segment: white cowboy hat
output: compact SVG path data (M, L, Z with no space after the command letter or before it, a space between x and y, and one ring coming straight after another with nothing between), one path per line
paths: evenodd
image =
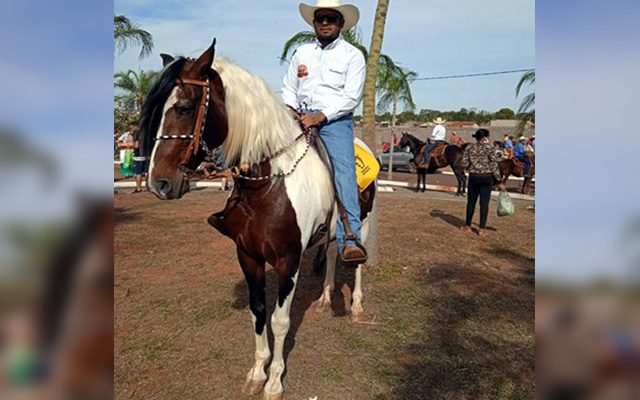
M438 117L432 121L436 124L442 124L446 122L446 120L441 118L442 117Z
M314 14L317 9L332 9L338 11L343 17L345 22L342 31L345 31L350 29L357 24L359 17L359 11L356 6L349 4L342 5L339 0L318 0L315 6L308 5L303 3L299 3L299 10L302 17L307 23L313 27Z

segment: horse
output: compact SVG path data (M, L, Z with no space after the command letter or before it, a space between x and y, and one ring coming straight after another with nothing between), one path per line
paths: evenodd
M517 177L524 177L524 181L521 190L521 194L528 194L531 181L535 175L535 155L529 153L527 156L531 162L530 172L529 176L524 176L524 163L513 158L504 158L498 162L502 179L502 183L506 186L509 176L513 175Z
M456 195L464 195L466 192L466 176L460 163L463 156L463 151L467 144L459 146L453 144L447 145L442 156L431 157L428 167L420 166L420 160L424 160L424 152L425 142L410 134L403 132L399 144L401 148L409 146L411 152L414 156L414 162L416 166L417 180L416 192L419 191L421 181L422 183L422 191L426 191L426 173L433 173L438 169L449 165L457 178L458 185Z
M151 154L147 185L159 199L180 199L189 189L188 176L212 149L222 145L227 165L233 171L234 187L224 210L209 217L208 222L235 242L238 260L248 287L255 343L255 361L247 375L243 390L248 395L263 393L265 399L283 399L282 377L285 370L283 347L290 324L290 312L303 251L316 241L317 234L324 229L335 235L337 213L331 172L320 156L320 151L311 144L311 137L303 130L263 80L228 60L214 57L215 41L196 59L179 58L163 55L164 68L143 106L141 121L143 153ZM265 264L271 265L275 271L278 283L277 301L271 317L271 327L274 338L273 354L268 377L264 370L272 355L267 336L267 310L265 296ZM315 259L326 267L321 297L314 303L321 309L329 308L334 285L336 246L329 246L331 254ZM374 204L376 186L374 182L361 193L362 240L366 242L370 214ZM362 265L357 265L350 312L352 320L357 321L363 313L361 282Z

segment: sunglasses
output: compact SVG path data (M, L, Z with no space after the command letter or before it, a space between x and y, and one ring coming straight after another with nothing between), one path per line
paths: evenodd
M322 24L325 21L330 24L335 24L339 21L341 20L340 16L334 14L331 14L327 15L319 15L314 17L314 23Z

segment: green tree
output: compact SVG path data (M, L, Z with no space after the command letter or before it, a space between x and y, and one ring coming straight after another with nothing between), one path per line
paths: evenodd
M141 71L137 72L130 70L125 73L121 72L115 74L114 86L125 93L122 95L116 96L116 101L119 101L123 103L125 107L135 114L139 114L143 103L158 74L158 71Z
M390 143L393 143L393 137L395 133L396 119L399 107L413 111L415 107L410 88L410 82L418 76L416 72L404 69L396 65L390 57L386 56L381 56L380 70L378 76L377 89L378 87L378 104L377 108L380 113L391 108L391 126ZM392 179L393 151L391 151L389 159L388 179Z
M508 108L503 108L499 110L494 114L495 119L512 119L516 116L515 115L514 111Z
M114 35L115 49L118 54L122 54L125 50L131 46L139 46L141 49L139 55L139 59L150 55L154 45L152 35L148 32L142 29L134 22L133 22L123 15L114 15Z

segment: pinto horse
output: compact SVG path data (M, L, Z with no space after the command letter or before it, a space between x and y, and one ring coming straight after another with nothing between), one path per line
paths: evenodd
M331 173L320 157L320 152L263 80L225 59L214 59L215 42L196 60L163 55L164 68L145 102L141 117L142 147L146 154L151 154L147 185L159 199L179 199L189 190L188 177L211 149L221 145L228 165L233 172L234 187L224 210L209 217L209 223L235 242L239 262L248 286L255 342L255 361L248 373L243 392L250 395L264 392L264 399L282 399L284 391L282 377L285 370L283 347L290 324L290 309L296 286L302 253L324 228L334 235L337 215ZM271 326L274 338L272 355L267 336L267 310L265 296L265 264L271 265L276 272L278 284L277 302L271 316ZM334 286L335 254L318 258L326 265L323 291L316 304L323 309L329 307ZM362 240L367 240L368 218L374 203L376 188L373 183L361 193ZM352 295L351 316L355 321L362 315L361 264L355 270L355 281ZM264 370L273 354L268 377Z
M428 168L419 167L419 160L423 159L425 143L413 135L403 132L399 145L402 148L409 146L411 152L414 156L414 162L416 163L417 181L416 192L419 190L422 181L422 191L426 190L426 173L433 173L438 169L449 165L457 178L458 184L456 195L463 195L466 191L466 176L460 163L463 156L463 151L467 144L463 144L462 147L455 145L447 145L442 156L438 157L431 157Z

